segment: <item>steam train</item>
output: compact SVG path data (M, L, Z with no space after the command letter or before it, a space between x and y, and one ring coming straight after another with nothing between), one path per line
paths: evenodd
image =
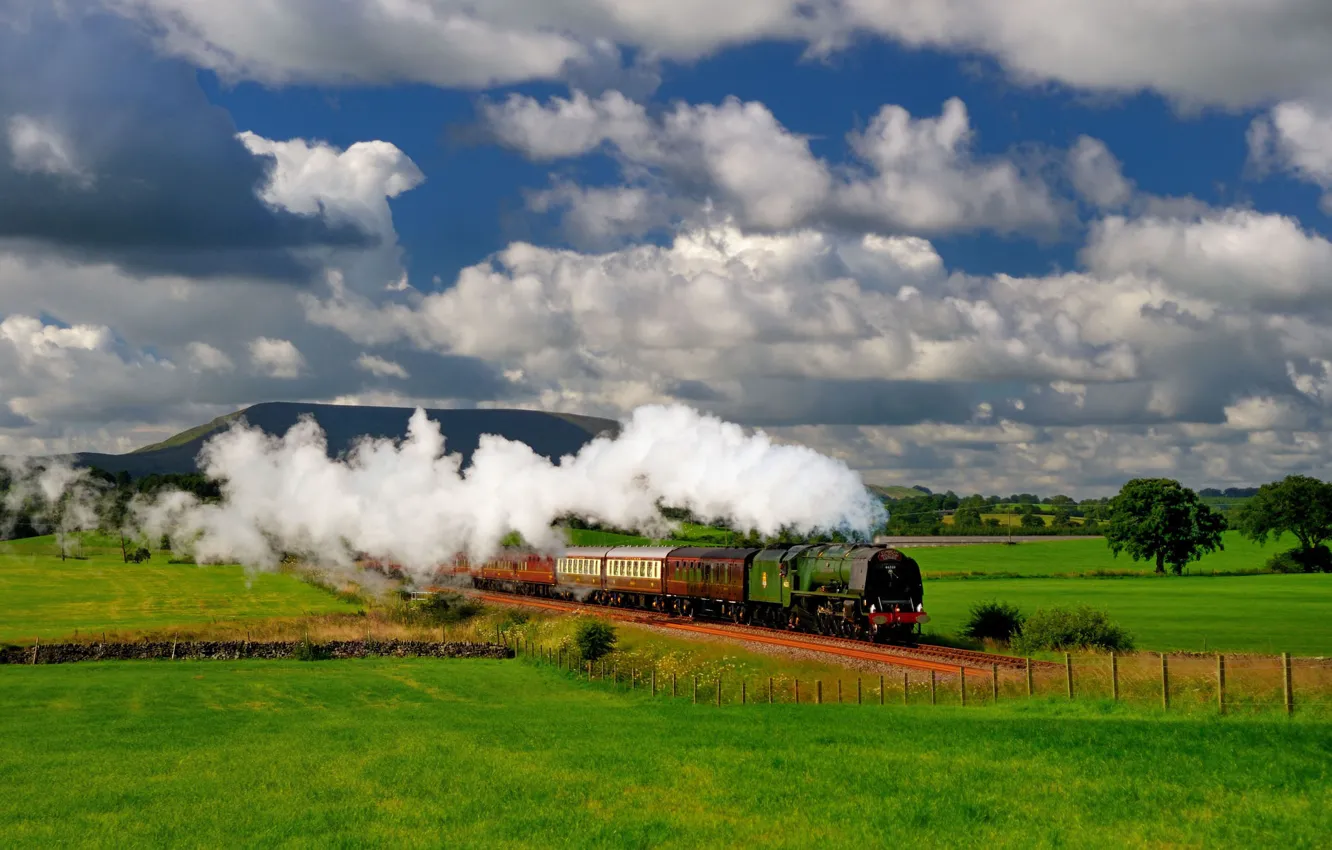
M928 616L923 609L923 583L918 563L900 551L880 545L793 545L762 548L581 547L568 549L558 558L531 552L506 551L476 568L465 568L477 589L656 611L698 618L722 618L737 622L874 641L912 643ZM463 572L462 563L450 571Z

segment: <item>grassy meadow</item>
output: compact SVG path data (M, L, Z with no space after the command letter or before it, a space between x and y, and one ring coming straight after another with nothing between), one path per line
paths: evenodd
M521 662L370 659L338 662L134 662L0 669L0 704L8 733L0 737L0 833L8 847L189 845L402 846L809 846L813 844L1017 847L1040 846L1248 845L1319 846L1332 831L1332 742L1324 725L1304 720L1170 717L1121 706L1039 700L992 708L806 705L712 707L576 682L553 669Z
M81 557L61 560L58 547L50 536L0 543L0 641L12 642L68 636L74 633L122 633L214 622L247 623L273 618L356 611L356 606L288 574L247 570L238 565L208 566L169 563L171 553L154 551L151 560L140 564L124 563L116 542L89 534L82 539Z
M1135 561L1126 554L1114 556L1104 539L1052 539L1012 544L975 544L955 546L901 546L902 550L918 561L927 579L980 576L994 573L1011 577L1040 577L1093 574L1099 572L1152 574L1156 568L1153 562ZM1189 574L1260 571L1271 556L1296 545L1294 538L1288 535L1268 540L1265 547L1253 542L1236 531L1225 531L1223 535L1224 550L1209 553L1185 568Z
M1332 576L1322 574L1166 577L1133 579L999 579L983 581L928 581L924 601L932 621L925 626L926 634L958 634L973 603L986 601L1003 601L1016 605L1026 614L1042 607L1088 605L1106 611L1112 619L1133 633L1138 649L1275 653L1322 656L1332 655Z
M1225 548L1189 565L1184 576L1155 576L1154 564L1113 556L1104 540L1050 540L1007 545L982 544L950 547L921 547L905 550L920 563L926 578L926 606L932 617L927 632L951 636L959 631L972 604L984 601L1006 601L1029 613L1040 607L1088 605L1104 610L1134 635L1140 649L1277 653L1284 651L1300 655L1332 655L1332 633L1325 625L1332 620L1332 575L1243 574L1260 570L1271 555L1295 545L1291 537L1259 545L1230 530L1223 535Z

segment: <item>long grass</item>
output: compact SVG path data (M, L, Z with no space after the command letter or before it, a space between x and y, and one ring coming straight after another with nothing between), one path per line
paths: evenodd
M6 733L0 740L0 832L7 846L359 844L483 847L580 846L964 846L1319 845L1332 830L1327 726L1301 721L1167 719L1095 704L1061 705L1048 701L984 710L943 707L768 705L722 708L579 683L552 670L518 662L343 661L122 664L0 670Z

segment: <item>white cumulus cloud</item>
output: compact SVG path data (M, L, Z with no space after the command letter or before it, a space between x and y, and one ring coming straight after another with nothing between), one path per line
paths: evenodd
M515 94L500 102L483 104L482 118L497 141L536 159L582 155L606 144L622 162L627 177L644 179L656 200L650 205L642 186L634 197L618 193L612 206L604 193L565 187L538 196L540 209L567 204L578 230L595 233L623 220L630 232L652 221L646 210L680 208L680 196L692 196L695 209L715 207L747 227L772 230L812 227L926 234L963 230L991 230L1004 233L1052 229L1065 214L1040 175L1025 173L1013 159L975 155L973 132L964 103L955 97L945 102L938 117L915 117L895 104L881 107L865 130L847 137L856 164L838 169L813 155L807 139L783 126L764 104L730 97L718 105L678 103L655 121L614 91L593 100L580 93L546 102Z
M298 377L305 366L305 358L290 340L260 337L251 341L249 347L252 364L260 371L270 377L288 379Z
M356 362L357 367L377 377L394 377L405 379L409 377L408 372L398 363L378 356L365 353L361 353Z

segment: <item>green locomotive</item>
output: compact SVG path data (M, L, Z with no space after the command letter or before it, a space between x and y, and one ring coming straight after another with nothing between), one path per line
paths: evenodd
M760 550L752 558L745 592L752 622L861 639L909 641L929 619L923 608L923 583L918 563L899 551L884 546L854 545L800 545Z

